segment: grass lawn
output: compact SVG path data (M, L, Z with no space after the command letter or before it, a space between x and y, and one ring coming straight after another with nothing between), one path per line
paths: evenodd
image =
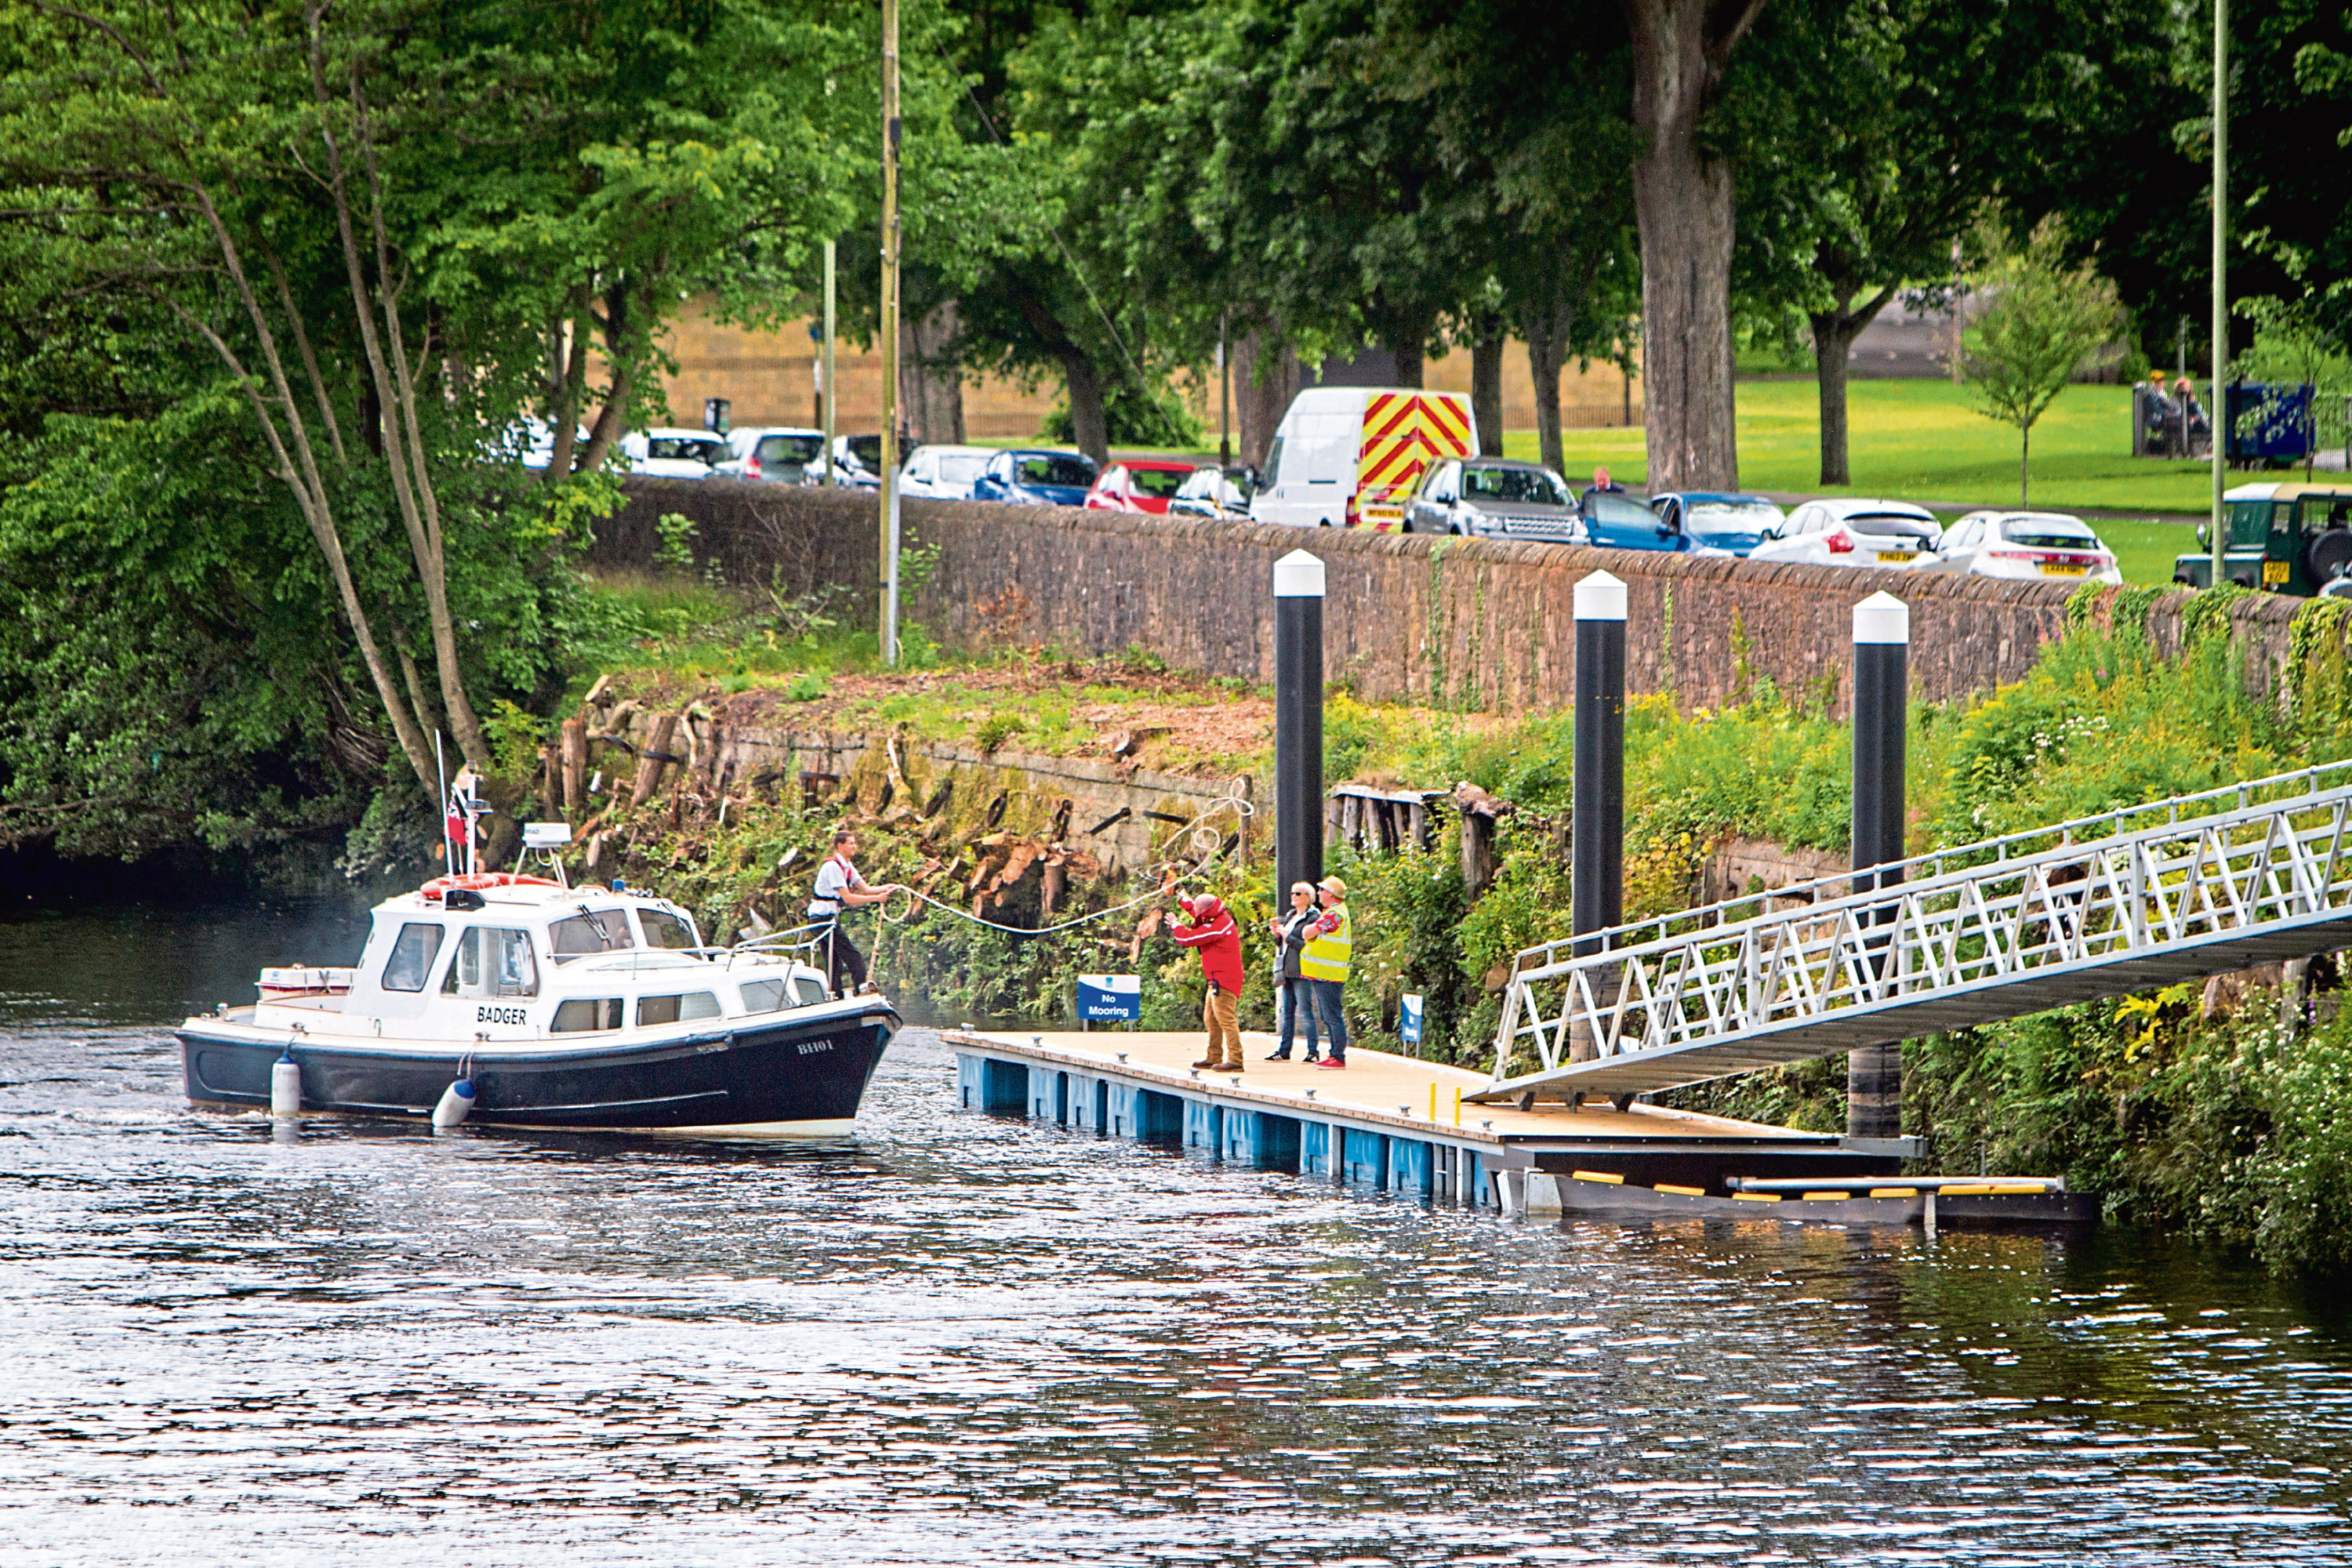
M1741 382L1738 388L1739 473L1745 487L1776 492L1861 494L1972 506L2012 506L2018 503L2019 445L2016 430L1975 413L1967 392L1944 381L1857 381L1849 384L1850 465L1858 483L1834 491L1819 487L1818 392L1807 380ZM2207 509L2210 470L2204 464L2130 458L2129 387L2082 384L2063 392L2034 427L2031 502L2055 510L2093 509L2198 515ZM1643 431L1619 427L1563 432L1567 477L1582 483L1594 464L1606 464L1619 481L1638 487L1646 470ZM1538 449L1534 432L1512 431L1505 438L1508 455L1534 458Z

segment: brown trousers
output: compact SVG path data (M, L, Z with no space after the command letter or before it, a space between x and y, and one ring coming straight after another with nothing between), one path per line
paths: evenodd
M1213 984L1209 986L1202 1017L1209 1037L1204 1059L1213 1064L1221 1063L1226 1070L1240 1071L1244 1068L1241 1041L1236 1022L1236 997Z

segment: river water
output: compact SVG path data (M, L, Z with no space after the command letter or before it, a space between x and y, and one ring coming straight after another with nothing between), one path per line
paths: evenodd
M2338 1306L2157 1237L1851 1231L1759 1223L1555 1226L1466 1216L951 1110L952 1060L933 1037L911 1029L885 1061L853 1144L763 1151L311 1121L284 1141L262 1120L193 1113L182 1098L169 1022L248 989L259 963L347 956L358 927L332 911L252 909L212 913L24 916L0 931L0 1563L320 1563L328 1551L399 1564L1465 1563L2352 1563L2352 1342Z

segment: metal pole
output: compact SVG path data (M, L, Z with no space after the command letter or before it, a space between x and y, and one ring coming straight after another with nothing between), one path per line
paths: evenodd
M1855 892L1893 887L1901 881L1900 868L1870 871L1905 858L1908 612L1905 603L1882 591L1857 604L1853 612L1853 668L1852 849ZM1848 1136L1889 1139L1900 1136L1902 1067L1900 1041L1853 1049L1848 1056ZM1874 972L1883 974L1889 938L1873 938ZM1874 911L1874 923L1887 923L1894 917L1892 908Z
M1287 889L1296 881L1318 882L1323 875L1322 769L1323 709L1322 610L1325 593L1325 564L1319 558L1301 549L1278 559L1274 569L1276 709L1276 722L1277 908L1287 908Z
M882 599L880 616L880 655L886 666L898 663L898 508L897 418L898 364L898 288L900 226L898 206L900 124L898 84L898 0L882 0L882 51L883 177L879 331L883 375L880 495Z
M2226 531L2224 500L2227 441L2227 405L2225 381L2229 361L2226 264L2227 211L2227 31L2228 0L2214 0L2212 112L2213 117L2211 355L2212 384L2208 419L2211 434L2210 533L2211 563L2210 585L2219 586L2225 581Z
M836 437L835 346L836 319L836 240L824 241L824 272L822 373L824 395L823 404L823 476L824 486L831 487L835 482L834 444Z
M1622 920L1623 737L1627 594L1623 582L1606 571L1595 571L1580 579L1573 591L1576 648L1571 866L1571 932L1580 939L1612 927ZM1596 941L1578 941L1572 950L1580 957L1601 950Z
M1219 455L1221 468L1231 467L1232 352L1230 328L1230 310L1222 314L1218 358L1221 399ZM1277 907L1287 907L1278 902Z

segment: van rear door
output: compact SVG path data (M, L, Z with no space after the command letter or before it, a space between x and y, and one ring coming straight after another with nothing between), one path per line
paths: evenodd
M1361 421L1348 524L1367 526L1381 531L1402 531L1411 500L1432 462L1475 454L1477 446L1475 421L1466 399L1455 394L1404 391L1377 392L1367 399Z

